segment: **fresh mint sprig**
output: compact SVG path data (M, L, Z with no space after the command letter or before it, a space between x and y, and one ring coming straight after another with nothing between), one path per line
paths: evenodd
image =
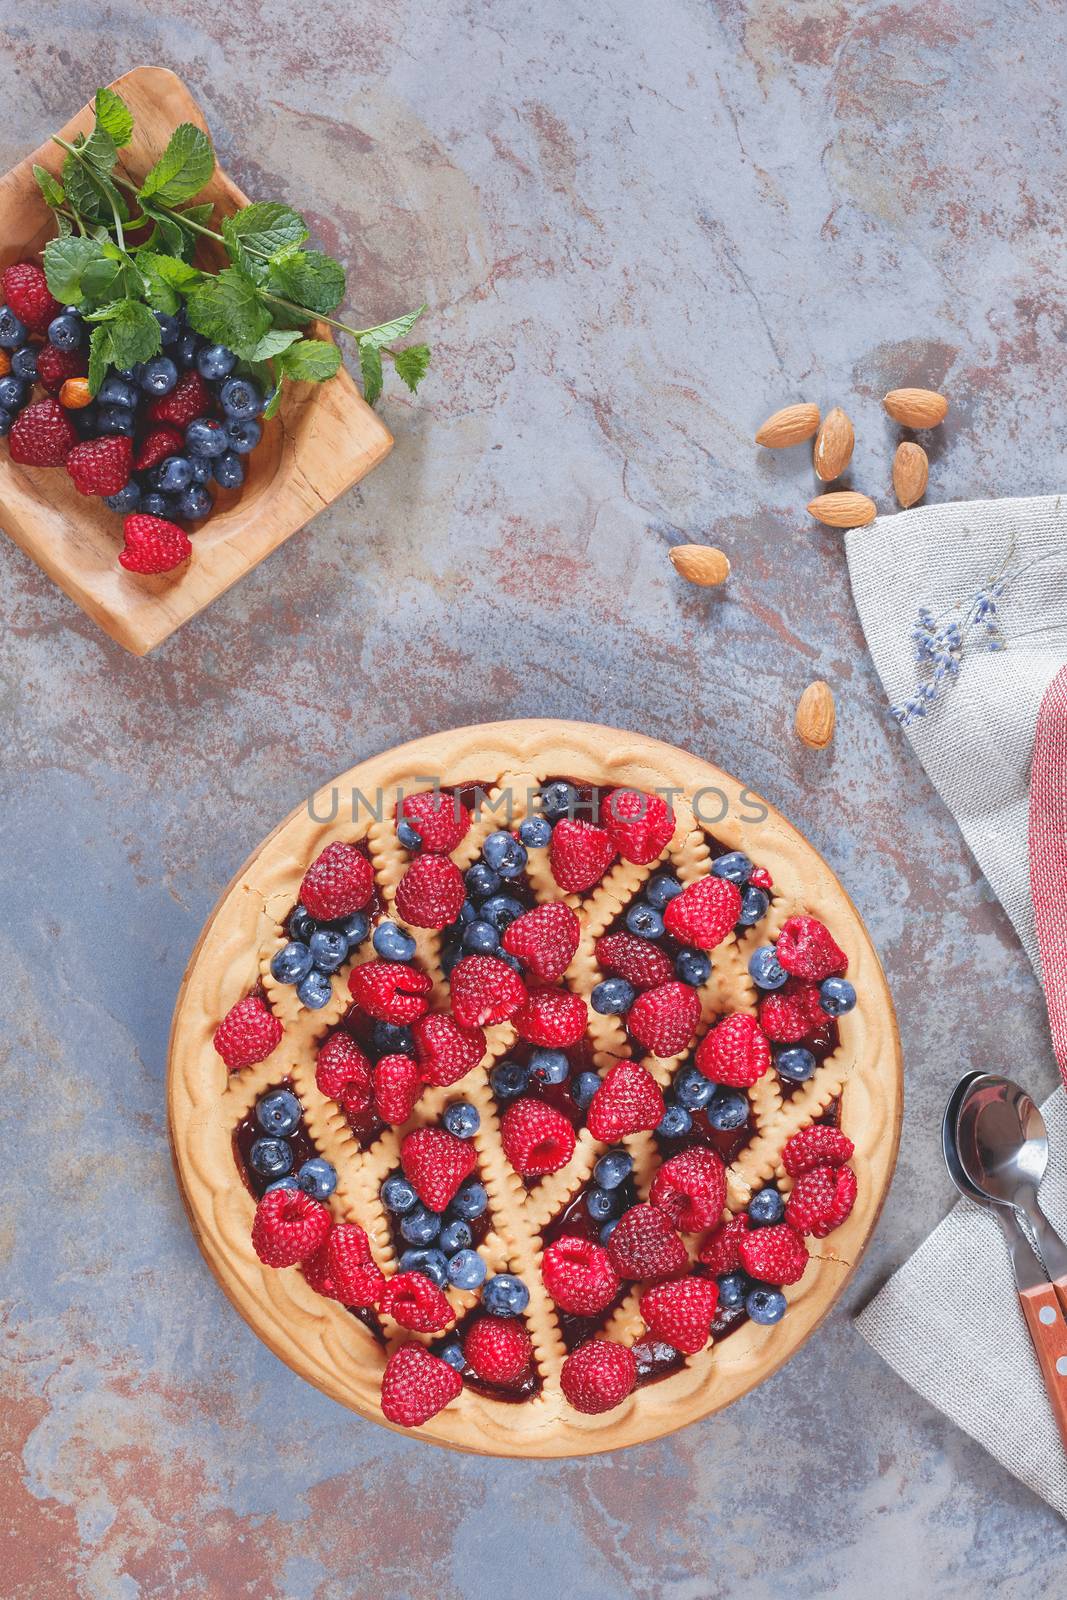
M383 355L413 393L430 365L430 350L424 343L395 349L425 311L426 306L371 328L356 328L332 316L346 296L345 268L330 256L306 247L310 232L302 215L282 202L253 202L213 227L214 205L195 200L216 169L214 151L205 132L189 122L176 127L163 154L138 186L118 168L119 151L129 144L135 123L129 109L116 92L102 87L96 92L94 130L70 142L54 136L66 153L59 179L40 166L33 168L43 197L53 212L58 235L45 246L44 264L50 290L61 303L76 305L91 326L89 385L95 395L110 365L122 369L152 358L162 347L156 312L174 314L184 305L190 327L211 341L229 347L268 390L266 416L277 410L284 380L325 382L341 365L336 344L306 336L302 329L319 320L351 338L358 349L365 398L373 405L383 389ZM225 251L229 264L218 271L204 270L192 259L199 238L209 238Z

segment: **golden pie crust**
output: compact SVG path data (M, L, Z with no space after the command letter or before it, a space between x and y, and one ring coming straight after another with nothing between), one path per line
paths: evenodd
M268 1087L289 1076L304 1108L304 1124L317 1148L338 1169L338 1187L329 1204L335 1220L360 1223L386 1273L396 1267L389 1221L378 1195L382 1179L397 1168L400 1139L410 1127L436 1122L451 1099L469 1099L482 1115L475 1142L494 1224L481 1247L491 1273L510 1269L524 1279L532 1294L527 1319L543 1387L523 1404L495 1400L468 1389L418 1431L416 1436L463 1451L530 1458L582 1455L645 1442L718 1412L776 1371L804 1342L841 1293L875 1225L896 1160L902 1105L902 1064L892 1003L876 953L855 908L822 857L781 815L726 773L687 752L639 735L573 721L525 720L462 728L405 744L352 768L291 815L256 850L224 893L193 952L178 997L169 1047L168 1106L173 1155L182 1193L199 1246L227 1295L258 1336L297 1373L364 1417L383 1424L379 1388L388 1351L417 1337L383 1318L387 1348L348 1310L314 1292L298 1269L271 1270L258 1261L250 1237L255 1205L233 1159L233 1130ZM530 851L529 881L538 899L567 899L583 921L582 941L563 981L586 997L600 978L593 943L659 865L670 866L684 882L708 872L709 836L770 870L776 889L771 911L757 927L716 947L712 977L702 989L701 1034L724 1010L755 1010L757 995L746 969L751 949L774 938L786 917L801 911L820 918L846 953L859 1004L839 1021L840 1045L784 1103L773 1072L749 1090L757 1132L728 1171L728 1208L743 1209L753 1189L771 1178L789 1189L779 1154L786 1139L841 1097L840 1124L854 1143L858 1198L849 1219L825 1240L808 1239L812 1259L801 1282L785 1290L789 1312L775 1327L745 1323L667 1376L640 1387L615 1411L593 1417L577 1413L563 1400L558 1377L566 1351L540 1273L540 1230L586 1182L602 1147L582 1128L571 1163L528 1192L502 1153L487 1068L506 1054L515 1037L510 1023L491 1028L486 1062L451 1089L428 1089L404 1129L391 1128L361 1153L339 1107L315 1086L315 1047L348 1009L347 962L334 981L334 998L319 1012L301 1008L292 989L275 984L268 969L307 866L333 840L366 840L387 910L409 857L395 839L395 794L475 784L513 791L517 827L528 792L555 776L603 787L672 788L679 829L659 861L645 868L619 861L588 895L562 895L548 868L547 851ZM259 982L286 1028L282 1042L266 1062L230 1075L213 1047L212 1034L227 1010ZM589 1031L600 1067L630 1053L622 1020L590 1011ZM449 1005L436 932L415 929L419 962L434 979L433 1009ZM603 1335L632 1344L643 1332L635 1287L604 1324ZM634 1158L637 1189L643 1199L659 1162L652 1134L621 1140ZM502 825L499 812L477 819L453 857L464 868L478 856L485 835ZM353 822L352 792L370 795L387 794L383 820L375 821L364 804ZM684 1058L646 1062L665 1085ZM477 1295L449 1289L458 1318L477 1302Z

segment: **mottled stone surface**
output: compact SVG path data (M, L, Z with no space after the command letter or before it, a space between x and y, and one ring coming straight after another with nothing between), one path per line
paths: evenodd
M933 455L931 499L1063 489L1065 122L1058 76L1067 22L1052 0L890 5L841 0L615 3L298 0L28 6L2 0L0 167L7 168L105 80L142 60L174 66L204 102L225 164L254 196L293 198L352 269L352 309L369 322L426 296L436 366L421 398L383 404L398 447L383 467L151 658L138 662L111 645L8 541L0 541L0 681L8 747L2 805L4 1294L0 1591L14 1597L511 1600L537 1587L578 1600L790 1596L1052 1595L1062 1588L1063 1530L1051 1513L896 1380L849 1327L850 1313L941 1216L951 1197L936 1150L939 1109L961 1065L1007 1062L1040 1091L1054 1082L1040 993L1007 922L885 710L849 598L839 535L808 523L805 453L758 454L750 437L764 413L795 397L845 403L858 424L854 483L887 502L893 436L877 397L896 382L944 382L954 406ZM317 782L401 737L489 717L543 712L616 722L692 747L745 777L803 826L850 886L885 960L899 1006L909 1082L900 1169L870 1254L835 1315L784 1372L721 1418L622 1457L544 1466L453 1458L350 1417L283 1369L229 1309L195 1251L172 1180L162 1115L166 1028L184 961L223 882L264 833ZM840 717L832 750L809 754L789 734L795 697L817 675L834 684ZM665 557L680 538L724 544L736 574L723 595L686 588Z

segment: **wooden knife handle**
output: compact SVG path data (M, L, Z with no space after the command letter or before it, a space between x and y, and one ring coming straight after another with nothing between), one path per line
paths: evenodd
M1067 1276L1063 1276L1053 1280L1053 1287L1066 1317L1067 1315Z
M1067 1323L1058 1303L1057 1290L1050 1284L1046 1284L1020 1292L1020 1300L1033 1342L1052 1409L1064 1446L1067 1451Z

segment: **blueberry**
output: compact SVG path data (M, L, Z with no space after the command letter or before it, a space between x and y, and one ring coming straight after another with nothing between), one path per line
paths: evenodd
M276 1190L295 1191L299 1190L300 1186L295 1176L291 1174L268 1184L265 1193L269 1193Z
M97 406L94 402L84 407L68 410L67 414L81 437L86 438L94 437L96 432L97 412Z
M414 1048L413 1034L409 1026L394 1024L381 1020L376 1022L372 1031L372 1048L377 1055L394 1054L413 1054Z
M788 1081L798 1083L807 1081L814 1073L817 1063L814 1054L808 1049L801 1047L791 1047L777 1053L774 1061L775 1067L781 1077Z
M707 982L712 970L712 963L708 953L694 949L686 948L679 951L675 959L675 971L679 980L694 987L698 987Z
M662 912L669 901L682 892L682 885L672 874L660 873L650 878L645 888L645 899L656 910Z
M599 1231L599 1240L602 1245L606 1245L610 1238L620 1219L616 1217L604 1222Z
M752 1196L747 1209L750 1220L757 1227L773 1225L780 1221L784 1213L784 1205L779 1190L769 1185Z
M407 1242L417 1245L427 1245L437 1239L441 1228L441 1216L419 1202L402 1217L400 1228L402 1236Z
M526 867L528 858L525 847L509 833L505 831L497 831L488 835L483 845L482 856L490 869L506 880L519 877Z
M0 377L0 406L7 410L18 411L25 401L27 394L27 385L22 379L12 374Z
M97 432L102 435L132 437L135 429L135 414L133 409L116 405L102 404L99 408L97 418Z
M594 1221L602 1222L613 1216L618 1209L621 1197L617 1194L597 1186L591 1186L586 1193L586 1207L589 1215Z
M366 912L358 911L339 921L337 930L345 935L350 952L365 940L368 934L370 925Z
M490 1085L494 1094L501 1099L513 1098L523 1093L528 1084L529 1074L528 1069L525 1065L509 1060L503 1060L494 1067L490 1074Z
M160 355L153 358L144 365L140 381L142 389L148 394L157 398L167 395L176 387L178 379L178 369L174 361L168 357Z
M197 355L201 342L198 336L193 331L187 331L180 334L172 349L173 358L182 369L188 370L195 365Z
M212 496L202 484L195 482L178 497L178 513L184 520L193 521L203 520L209 515L214 503Z
M140 382L144 368L144 363L137 363L132 367L124 369L117 369L117 376L127 383L140 387Z
M115 405L131 410L135 409L138 403L138 397L132 385L117 376L108 376L102 383L96 397L100 404Z
M81 345L85 329L81 316L75 312L66 311L56 316L48 325L47 336L50 343L60 350L73 351Z
M256 1119L263 1131L277 1138L283 1138L293 1133L300 1123L302 1111L300 1101L288 1090L277 1090L266 1095L256 1104Z
M396 831L398 840L404 848L411 852L417 851L421 845L421 837L413 825L406 818L402 818L397 822ZM251 423L236 423L232 421L227 424L227 431L232 440L234 428L250 427L256 425Z
M188 458L194 482L204 485L209 483L213 475L213 458L197 456Z
M493 894L481 903L478 914L481 919L490 923L499 934L503 934L507 927L525 913L525 908L519 900L507 894Z
M670 1102L666 1106L664 1115L655 1131L660 1137L672 1139L682 1137L690 1131L692 1126L692 1118L688 1110L676 1102Z
M291 940L276 952L271 961L271 972L276 981L283 984L297 984L309 974L314 963L311 951L306 943L296 940Z
M191 464L185 457L173 456L165 459L160 465L158 480L158 488L165 493L181 494L193 481L193 474Z
M661 914L647 903L637 901L629 907L626 914L626 925L630 932L638 937L651 940L661 937L664 932L664 922Z
M511 1274L498 1274L487 1281L483 1293L483 1306L490 1314L502 1317L509 1317L520 1315L527 1307L529 1300L529 1290L521 1279Z
M748 1286L745 1274L738 1272L720 1275L717 1280L719 1291L718 1305L725 1310L737 1310L743 1303Z
M419 1272L440 1288L444 1287L447 1281L448 1260L439 1249L409 1249L401 1255L399 1265L401 1272L414 1271Z
M601 1188L609 1190L618 1188L630 1175L633 1169L633 1158L624 1150L612 1150L599 1158L594 1167L593 1174L594 1179Z
M461 931L469 923L480 920L478 909L470 899L466 898L461 905L459 914L455 924L450 925L454 928L458 927Z
M445 1129L459 1139L470 1139L480 1126L480 1117L476 1107L468 1102L455 1102L445 1109L442 1119Z
M0 437L6 437L15 419L15 414L6 408L0 407Z
M451 1203L450 1211L467 1220L474 1220L484 1213L488 1205L488 1194L484 1186L477 1179L468 1179L461 1186Z
M785 1297L777 1288L757 1287L750 1290L745 1298L745 1308L751 1320L762 1325L773 1325L780 1321L786 1312L787 1304Z
M737 923L742 927L752 927L766 915L770 904L769 896L762 890L750 885L743 888L741 911Z
M464 954L460 944L447 944L443 946L440 958L442 971L446 979L451 977L452 972Z
M37 348L31 345L27 345L17 350L11 358L11 373L15 376L27 383L32 384L37 381Z
M438 1352L439 1358L443 1360L458 1372L463 1372L466 1367L466 1359L461 1345L458 1339L452 1339L440 1348ZM451 1271L452 1262L449 1266L449 1280L454 1282Z
M406 963L412 960L416 952L416 941L407 931L390 921L383 921L375 928L372 941L374 949L379 956L388 961Z
M28 336L28 329L14 313L7 307L1 307L0 312L0 347L10 350L14 350L24 345Z
M739 886L745 884L753 869L753 863L743 852L735 851L724 854L713 861L711 868L713 874Z
M290 1173L293 1165L293 1155L291 1147L285 1140L272 1137L264 1137L254 1140L249 1153L249 1164L257 1174L270 1178L282 1177Z
M707 1119L711 1127L719 1131L733 1131L744 1125L749 1115L749 1106L747 1098L741 1093L719 1089L707 1109Z
M571 1094L577 1106L583 1111L587 1108L593 1096L600 1086L601 1080L598 1074L592 1071L584 1071L578 1075L571 1086Z
M236 363L237 358L233 351L222 345L208 345L201 349L196 358L196 367L202 377L210 381L222 379L231 373Z
M302 905L297 904L290 914L288 926L291 937L307 943L318 925L316 919L311 916Z
M329 929L319 929L311 937L309 947L315 968L322 973L328 974L334 972L346 958L348 953L348 940L343 933Z
M158 311L153 313L160 327L161 344L165 347L174 344L182 334L182 325L177 316Z
M840 977L829 977L821 983L819 993L820 1006L829 1017L836 1018L852 1010L857 1000L855 988L848 980Z
M548 819L540 815L535 815L524 820L520 826L519 831L521 842L528 848L544 848L550 843L552 832L552 827Z
M140 509L142 513L164 518L169 518L176 508L168 497L156 492L152 492L142 495Z
M411 1211L417 1202L417 1194L410 1182L400 1174L396 1173L385 1179L381 1189L381 1199L386 1208L395 1214L405 1214Z
M245 455L252 452L262 437L262 428L259 422L251 418L245 419L229 418L225 425L230 448L239 455ZM397 830L399 838L401 823Z
M563 816L573 813L579 801L578 791L570 784L564 781L556 781L542 788L541 793L541 809L545 817L553 823Z
M198 418L189 423L185 431L185 445L190 454L214 458L222 455L227 449L228 442L224 427L219 421L211 418Z
M489 922L482 920L472 920L467 923L464 929L462 943L465 952L477 954L496 954L501 941L498 932Z
M135 480L131 480L124 488L113 495L104 497L104 504L114 511L122 513L127 513L138 509L141 503L142 491Z
M487 1273L486 1264L475 1249L460 1249L449 1260L447 1269L448 1281L456 1288L475 1292L484 1283Z
M297 985L297 995L302 1004L309 1009L320 1009L327 1004L331 996L332 989L329 975L314 969Z
M748 963L748 971L757 987L763 990L778 990L787 982L787 975L779 963L775 948L771 946L761 946L751 956Z
M536 1048L530 1054L528 1066L530 1080L549 1085L558 1085L564 1083L570 1074L570 1063L564 1051L546 1048Z
M467 890L472 899L479 902L495 894L501 888L501 878L483 861L477 861L466 871L465 880Z
M636 991L630 983L621 978L610 978L595 985L590 994L590 1003L596 1012L607 1015L617 1015L628 1011L633 1004L636 997Z
M303 1163L297 1175L300 1187L303 1191L319 1201L324 1201L333 1193L337 1185L337 1172L333 1165L323 1157L313 1157Z
M214 474L218 485L225 489L237 489L244 483L244 467L240 456L232 450L228 450L215 459Z
M441 1229L438 1243L441 1250L450 1257L460 1250L471 1247L473 1236L469 1223L458 1217L445 1222Z
M231 377L222 386L220 393L221 404L228 416L244 420L258 416L263 409L264 402L261 393L255 384L248 379L241 377Z
M715 1085L695 1067L686 1067L676 1078L673 1086L675 1095L680 1105L690 1111L699 1110L708 1105L715 1093Z

